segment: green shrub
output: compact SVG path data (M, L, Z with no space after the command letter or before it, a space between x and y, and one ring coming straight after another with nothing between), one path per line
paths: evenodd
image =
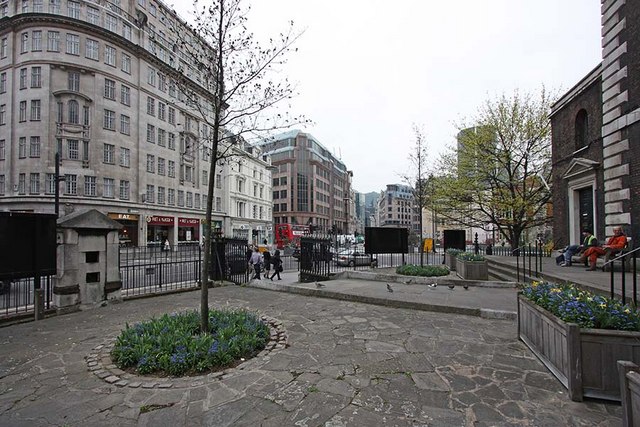
M566 322L575 323L584 328L591 328L615 330L640 331L640 313L636 308L617 300L610 299L579 288L572 284L558 284L547 282L534 282L530 284L523 285L522 295L529 300Z
M167 315L131 326L127 325L117 339L111 354L114 363L121 369L131 369L140 374L160 373L176 376L222 369L233 364L243 358L252 357L264 348L269 339L269 327L259 319L257 315L242 310L226 311L210 310L209 318L211 334L200 333L200 314L196 311Z
M475 262L485 261L485 259L484 255L472 253L473 252L462 252L457 255L457 258L461 259L465 261L477 261Z
M458 256L458 254L462 253L465 251L458 249L452 248L448 248L446 251L447 254L454 258Z
M437 276L444 276L449 274L449 269L445 266L436 266L428 265L423 267L416 265L408 264L396 268L396 273L401 275L412 276L432 277Z

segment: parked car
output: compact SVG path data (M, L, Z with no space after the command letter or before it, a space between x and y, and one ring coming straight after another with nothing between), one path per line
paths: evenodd
M341 251L337 254L336 261L336 265L341 266L372 265L377 266L377 259L372 259L370 255L358 250L354 249L349 249Z

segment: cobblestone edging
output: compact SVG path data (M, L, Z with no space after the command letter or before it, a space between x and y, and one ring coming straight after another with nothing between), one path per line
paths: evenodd
M199 376L179 377L158 377L133 375L118 368L111 359L110 353L115 344L116 335L111 336L102 344L92 349L92 353L85 357L88 370L107 383L120 387L152 389L170 389L193 387L201 385L209 381L224 379L239 371L255 368L267 362L271 352L283 349L287 346L288 339L285 329L279 320L266 316L261 316L261 320L269 326L270 332L270 340L262 351L252 358L235 367L221 371Z

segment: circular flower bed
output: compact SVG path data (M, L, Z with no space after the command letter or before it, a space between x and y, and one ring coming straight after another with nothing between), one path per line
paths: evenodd
M210 334L200 333L200 314L196 311L167 315L131 326L127 326L117 338L111 356L116 366L133 371L139 374L154 374L178 376L220 370L234 365L258 353L265 348L270 336L269 328L256 314L240 310L219 311L209 310Z
M578 324L581 328L588 328L633 331L640 331L640 312L634 307L617 300L613 300L581 289L571 284L558 284L546 282L534 282L530 284L523 285L522 292L523 296L539 306L545 309L564 321Z

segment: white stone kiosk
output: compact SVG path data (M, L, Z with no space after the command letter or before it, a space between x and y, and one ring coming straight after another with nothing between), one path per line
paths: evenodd
M108 300L121 300L121 279L118 267L119 245L118 232L123 226L97 210L93 210L73 213L57 220L57 273L53 292L55 305L58 310L64 312L92 308Z

